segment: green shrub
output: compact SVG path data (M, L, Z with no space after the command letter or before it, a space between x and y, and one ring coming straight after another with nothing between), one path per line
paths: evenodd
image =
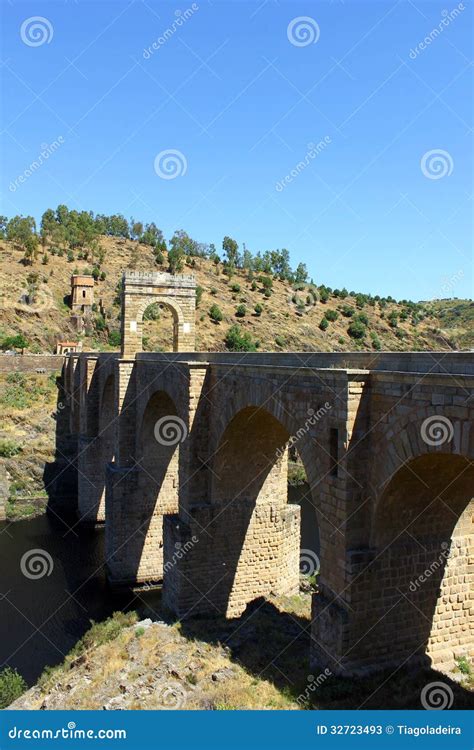
M270 292L270 294L269 294L265 296L270 296L273 286L273 281L271 277L267 276L261 276L260 275L259 280L264 290L264 292Z
M104 318L102 314L98 314L94 319L94 327L97 332L101 332L105 330L106 326L106 323Z
M376 333L372 332L370 335L373 349L377 351L380 351L382 347L379 339Z
M27 684L20 674L14 669L7 667L0 671L0 709L2 710L8 707L11 703L22 695L27 690Z
M389 326L393 328L397 328L398 324L398 315L395 311L391 311L388 317Z
M160 319L160 308L158 303L154 303L147 307L143 315L143 321L156 321Z
M209 312L210 317L215 323L219 323L223 320L223 316L222 312L219 307L215 304L213 304L210 309Z
M115 612L111 617L104 621L99 623L91 621L91 627L76 644L70 653L71 656L76 657L85 652L116 639L120 634L124 628L132 625L137 621L137 616L135 612L128 613L120 612Z
M212 287L210 291L210 293L212 296L216 296L218 293L218 292L217 288L213 287Z
M233 283L230 288L232 292L237 293L239 293L241 290L241 286L237 283Z
M116 331L110 331L108 335L108 343L112 346L116 347L121 345L121 335L120 331L114 330Z
M338 312L330 309L325 312L324 316L326 320L331 321L336 321L338 318Z
M472 672L472 668L466 656L461 656L456 659L456 662L460 672L464 675L470 676Z
M244 304L240 304L237 308L235 313L237 317L245 317L246 313L246 307Z
M354 339L359 339L359 340L364 338L366 334L366 327L359 321L355 321L350 324L347 331L350 337Z
M263 310L263 306L259 303L257 303L254 308L255 313L258 317L259 316L262 314Z
M22 448L19 444L14 441L6 439L2 439L4 440L0 440L0 457L6 458L10 458L22 452Z
M345 305L340 308L341 314L345 317L351 317L353 316L355 311L354 308L348 305Z
M254 280L251 285L251 291L256 291L258 287L256 281Z
M23 349L28 347L28 342L22 334L17 334L19 335L10 336L3 338L0 345L0 348L4 350L15 349Z
M249 332L243 331L239 325L235 324L228 331L225 338L225 344L230 351L256 351L257 347L257 343L253 341L253 340Z
M321 303L326 304L329 299L329 293L325 290L327 289L322 289L320 292L320 299Z
M275 343L279 346L283 348L285 347L286 343L286 342L283 336L279 335L275 336Z
M196 307L199 307L199 305L201 301L204 289L200 286L198 285L196 288Z
M323 317L320 322L319 326L320 330L324 331L328 329L329 323L326 317Z
M362 323L363 325L368 326L369 322L369 320L367 314L363 312L359 312L354 318L354 321L358 321Z

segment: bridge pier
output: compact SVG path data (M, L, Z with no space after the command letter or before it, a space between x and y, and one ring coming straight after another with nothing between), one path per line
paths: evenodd
M218 506L191 507L186 523L178 515L164 516L164 574L163 603L181 619L202 615L220 615L231 618L238 617L252 600L272 594L289 596L299 593L300 509L296 504L283 507L266 504L255 506L250 502L235 502L225 512Z

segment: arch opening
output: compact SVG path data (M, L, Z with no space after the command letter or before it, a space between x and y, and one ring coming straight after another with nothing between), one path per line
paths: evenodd
M469 584L474 574L473 565L469 563L469 551L473 543L473 510L474 464L465 457L453 454L432 453L413 459L397 471L386 487L377 504L373 521L373 540L374 560L366 576L366 600L376 604L366 614L365 632L371 630L364 649L383 660L411 660L432 664L435 668L452 669L455 665L454 660L472 649L474 634L469 615Z
M288 470L290 433L278 419L265 409L249 406L238 412L229 423L221 436L212 471L211 501L214 510L213 545L218 550L220 578L216 581L213 598L215 605L228 616L239 615L253 599L271 594L292 595L298 593L300 586L300 570L314 579L319 572L319 550L303 549L304 555L300 554L301 540L301 499L309 489L305 483L306 473L301 461L300 475L302 480L297 494L288 484ZM316 515L313 508L311 523L317 526Z
M176 309L171 304L161 301L152 302L144 309L142 317L142 345L143 351L158 351L165 352L176 351L179 331L179 316Z

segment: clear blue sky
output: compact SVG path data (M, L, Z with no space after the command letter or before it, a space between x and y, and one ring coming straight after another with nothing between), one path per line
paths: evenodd
M27 2L2 0L2 213L41 216L44 209L65 202L69 207L156 221L168 239L176 228L184 228L199 241L221 244L223 235L230 235L253 251L287 247L293 262L304 261L316 283L404 298L421 299L472 296L472 3L465 2L455 17L445 16L460 5L455 2L356 1L204 0L193 2L46 0ZM154 169L156 155L173 148L187 160L185 174L164 180ZM42 146L60 138L64 141L34 173L19 184L18 179L39 155ZM275 185L306 159L307 165L280 190ZM157 50L143 54L169 27L173 31ZM308 145L326 139L326 145L314 158L308 156ZM26 20L41 15L39 37ZM297 21L299 17L309 17L309 36ZM415 49L436 28L426 49ZM440 160L432 159L423 155L442 150Z

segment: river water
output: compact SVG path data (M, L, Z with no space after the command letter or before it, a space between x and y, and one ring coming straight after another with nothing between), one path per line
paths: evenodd
M104 529L85 530L76 527L72 532L61 522L47 514L30 520L0 523L0 670L7 665L16 668L30 685L34 683L47 665L53 666L63 661L65 656L89 627L91 620L100 621L119 609L133 609L146 605L153 609L159 601L159 592L141 593L139 597L128 591L116 592L107 587L104 566ZM289 501L302 505L302 530L301 547L319 552L319 542L313 506L304 497L307 487L289 487ZM41 550L44 567L35 568L32 550ZM36 578L27 576L46 571L45 575Z

